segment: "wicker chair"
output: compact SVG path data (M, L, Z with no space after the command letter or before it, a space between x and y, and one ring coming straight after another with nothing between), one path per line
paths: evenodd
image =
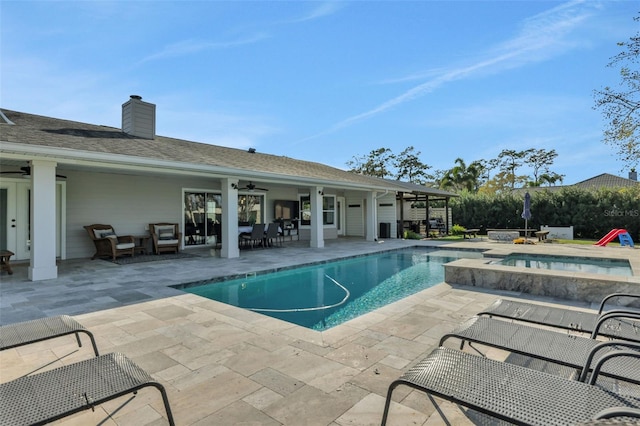
M149 230L153 241L154 253L159 254L162 252L171 252L178 253L179 251L182 234L179 231L179 225L175 223L154 223L149 225Z
M133 236L118 236L111 225L101 224L92 224L84 227L95 245L96 251L91 260L101 257L110 257L113 261L118 257L125 255L134 256L135 242Z

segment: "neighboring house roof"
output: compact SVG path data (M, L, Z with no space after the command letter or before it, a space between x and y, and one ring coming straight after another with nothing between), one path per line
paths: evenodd
M593 177L571 185L548 186L516 188L512 191L518 193L544 191L548 191L552 192L559 191L566 188L595 189L602 188L611 188L632 187L640 184L637 180L630 179L621 177L606 173L604 173Z
M315 184L367 189L400 191L404 189L396 183L345 171L319 163L294 159L289 157L260 153L160 136L150 139L136 137L115 128L47 117L4 109L4 114L9 121L0 120L0 151L4 153L41 155L46 154L65 159L85 159L104 160L108 158L115 163L152 166L163 165L168 168L178 168L185 172L191 171L204 172L219 176L232 176L243 179L261 177L264 181L283 182L304 182Z
M574 187L583 188L597 188L606 187L610 188L615 187L632 187L640 183L631 179L621 177L606 173L604 173L594 177L584 180L573 185Z

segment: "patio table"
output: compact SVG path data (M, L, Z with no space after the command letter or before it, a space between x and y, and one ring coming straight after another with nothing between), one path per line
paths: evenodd
M7 271L9 275L12 275L13 273L10 263L10 257L14 255L14 253L8 250L3 250L1 251L0 252L0 271L5 270Z

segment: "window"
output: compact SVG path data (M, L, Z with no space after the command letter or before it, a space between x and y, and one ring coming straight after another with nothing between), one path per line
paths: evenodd
M252 225L256 223L263 223L263 219L264 215L262 206L264 205L264 196L261 195L238 194L238 221L241 223L247 223Z
M304 196L300 196L300 216L299 216L301 220L300 224L304 226L309 226L311 223L311 207L310 196L306 195L302 195Z
M323 225L335 225L335 210L336 202L334 196L323 196Z
M332 195L324 195L322 201L322 208L323 226L335 226L336 210L336 198ZM300 195L300 211L301 225L308 226L311 224L311 203L309 195Z

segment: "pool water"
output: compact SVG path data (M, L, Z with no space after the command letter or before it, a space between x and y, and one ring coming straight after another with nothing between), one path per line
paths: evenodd
M322 331L430 287L444 280L444 264L462 257L481 258L480 252L416 248L411 248L343 260L227 281L217 282L182 289L187 292L242 308L251 310L315 330Z
M630 264L628 260L610 259L603 259L572 257L538 255L516 254L512 254L499 261L491 262L493 263L510 266L565 271L581 272L597 274L615 275L632 276L633 274Z

